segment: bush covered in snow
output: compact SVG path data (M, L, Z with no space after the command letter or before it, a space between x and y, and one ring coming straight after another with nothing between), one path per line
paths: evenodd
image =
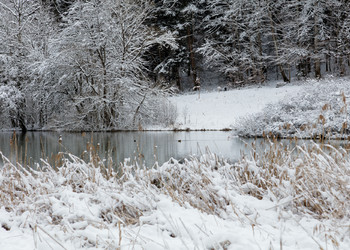
M24 99L23 95L20 91L15 85L16 84L12 83L6 86L0 86L0 117L2 117L6 116L10 118L9 120L4 119L0 119L0 127L10 127L11 123L11 122L15 124L17 123L16 119L18 111L22 108L23 109L20 104L22 103Z
M16 246L20 249L90 249L195 249L306 249L326 249L332 246L341 249L348 249L350 245L349 229L350 209L350 164L348 152L325 144L323 149L314 144L310 146L285 147L273 140L270 148L261 154L252 150L252 157L246 158L235 164L231 164L210 154L188 160L181 163L173 159L161 166L155 165L150 168L140 167L125 160L116 173L111 167L111 161L102 161L92 153L90 162L86 162L72 155L59 155L56 162L58 167L52 167L45 163L39 171L12 164L3 155L4 165L0 169L0 227L0 249L12 249Z
M130 95L128 99L128 104L119 108L118 119L114 119L111 126L98 126L101 122L97 114L92 111L95 115L90 115L89 112L81 114L77 113L73 106L59 114L53 115L44 129L63 129L67 131L92 131L96 130L100 131L119 130L142 130L149 127L157 127L161 128L170 127L174 125L177 115L177 107L167 100L167 96L163 93L159 93L156 96L153 92L146 96L132 95L132 91L127 91ZM85 119L86 116L90 116L88 119Z
M287 97L277 103L268 105L261 113L244 118L236 123L235 129L240 136L263 136L271 133L276 136L281 137L289 137L310 138L324 136L340 138L344 137L347 138L350 132L349 121L348 121L350 113L349 105L350 89L350 79L340 79L328 78L321 81L312 80L308 82L308 86L296 96L292 97Z

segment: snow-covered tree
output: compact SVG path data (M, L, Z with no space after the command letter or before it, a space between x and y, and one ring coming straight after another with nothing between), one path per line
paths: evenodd
M336 19L337 14L341 9L341 3L337 0L324 1L316 0L309 0L299 6L300 14L298 17L298 23L295 35L297 38L297 45L306 51L304 58L302 59L301 66L306 72L305 67L311 69L311 63L313 62L315 77L320 78L321 76L321 64L326 60L326 54L331 55L335 45L333 41L336 36L335 32L338 20ZM330 51L329 49L333 47Z
M155 2L154 18L151 20L150 25L160 30L172 32L176 36L178 45L176 49L164 48L164 46L158 46L150 49L149 54L153 60L151 61L150 70L152 70L156 79L164 79L168 81L175 79L177 86L181 88L184 82L188 82L193 87L199 74L197 64L198 57L196 50L199 46L203 31L202 32L201 22L207 5L206 0L160 0Z
M335 65L341 76L345 74L346 47L348 47L347 36L347 19L349 8L347 1L333 0L328 1L314 0L303 1L295 0L281 0L277 1L267 0L260 1L256 0L242 1L244 0L226 1L210 0L211 6L209 13L205 21L205 43L199 50L209 66L224 73L232 81L236 83L243 82L255 82L263 80L261 72L269 73L275 67L284 81L289 82L293 69L297 69L298 75L307 76L313 70L317 78L321 77L321 71L331 71L331 64Z
M266 16L259 2L254 0L245 1L241 0L233 1L223 1L211 0L208 14L204 20L205 43L197 50L202 54L207 65L224 73L230 81L234 83L259 82L264 81L265 59L265 53L263 49L263 32L262 28L265 24L264 19Z
M145 62L143 55L147 48L156 44L167 44L167 46L176 46L170 34L166 33L160 34L146 26L145 21L150 14L153 7L149 1L123 0L112 0L102 1L93 0L86 2L77 2L72 5L67 15L63 18L64 26L61 32L50 42L50 56L37 66L37 72L41 74L41 89L46 89L51 102L52 117L59 121L58 126L67 126L78 129L104 129L123 128L137 125L143 106L148 105L148 99L153 96L151 84L145 73Z
M1 120L10 122L12 127L20 127L24 130L26 130L28 118L28 110L25 95L26 97L25 88L30 80L26 63L27 58L35 43L33 41L37 27L33 24L39 20L38 12L41 6L38 1L32 0L0 0L0 45L0 88L2 93L2 97L0 101L2 106L7 108L1 110Z

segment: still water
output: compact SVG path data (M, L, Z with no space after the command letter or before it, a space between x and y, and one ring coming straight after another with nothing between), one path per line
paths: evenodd
M166 132L113 132L94 133L40 132L28 132L24 134L19 133L5 132L0 133L0 151L14 162L18 161L25 165L33 166L34 162L40 162L40 159L45 159L51 162L59 152L67 152L86 159L89 145L93 145L101 159L106 159L110 156L115 164L123 162L126 157L148 166L153 165L156 161L161 164L167 161L172 157L179 160L193 156L197 156L205 153L208 148L211 152L229 159L234 162L239 159L242 152L249 152L245 141L237 137L232 137L230 132L215 131L177 132L166 131ZM59 142L61 136L61 144Z

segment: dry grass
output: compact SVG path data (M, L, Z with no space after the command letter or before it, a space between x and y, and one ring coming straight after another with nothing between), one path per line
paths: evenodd
M321 145L314 143L295 146L296 140L287 146L275 140L269 142L271 146L263 152L253 149L250 158L244 156L240 162L232 165L212 154L205 155L200 159L194 158L181 164L172 159L161 167L147 169L126 162L120 169L119 173L113 171L111 161L103 162L98 156L94 147L90 147L90 161L87 163L76 156L60 154L57 158L62 165L56 169L47 164L37 171L12 164L6 157L2 156L6 164L0 170L2 177L0 199L1 204L9 208L20 204L31 195L43 195L49 192L47 184L55 184L52 179L59 178L64 180L60 185L69 186L75 193L86 192L93 192L99 184L110 181L117 188L151 188L170 196L177 202L182 205L186 203L204 212L220 215L231 203L217 192L221 187L216 183L218 179L237 190L260 199L267 196L277 202L289 198L291 202L286 202L283 206L292 208L293 211L304 212L323 218L339 218L350 217L350 164L348 151L342 148L338 149L328 144ZM124 211L128 218L124 221L135 223L142 212L132 211L125 204L119 207L103 213L116 213L120 218ZM89 189L86 183L94 184ZM102 215L108 220L107 215Z
M19 215L28 210L36 223L33 227L45 223L63 228L74 228L75 223L83 221L89 222L84 226L120 228L115 249L121 245L123 227L140 224L139 217L155 209L159 195L165 195L184 207L190 206L208 214L213 214L223 218L229 218L235 215L246 221L244 213L240 212L233 199L238 194L248 195L260 199L269 199L277 205L270 209L283 209L299 215L307 215L320 220L350 220L350 158L347 150L326 144L320 145L315 143L301 144L294 140L287 146L275 140L266 142L271 146L264 151L253 149L250 157L243 157L239 163L231 164L209 153L199 158L194 158L181 163L173 159L161 166L155 165L152 169L125 162L121 165L118 173L112 170L111 161L103 161L97 156L96 149L90 144L89 162L69 154L61 155L57 158L61 165L53 168L45 162L40 170L27 169L19 165L15 165L2 155L5 165L0 168L0 203L8 212ZM70 210L74 208L74 204L70 204L64 193L68 192L79 199L87 199L89 206L99 208L88 212L100 219L93 222L87 215L73 214L68 221L56 210L56 206ZM339 240L326 228L319 226L314 232L327 231L328 239L336 246ZM97 245L86 239L79 239L93 247ZM8 223L0 226L10 229ZM251 221L253 230L256 222Z
M260 198L268 196L277 202L284 200L288 200L282 206L291 209L295 212L304 212L320 218L349 218L350 214L350 160L348 151L342 148L337 148L329 144L323 144L311 143L299 145L293 141L291 145L286 146L273 139L270 143L270 148L259 154L255 149L252 159L249 160L244 158L234 169L235 175L239 182L239 186L250 187L245 189L246 193Z

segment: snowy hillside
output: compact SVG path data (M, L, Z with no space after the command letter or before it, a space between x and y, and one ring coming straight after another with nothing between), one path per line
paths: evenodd
M270 103L275 103L283 99L287 96L294 96L306 86L302 85L287 85L276 89L276 83L272 83L267 86L258 87L254 87L224 91L196 93L172 97L170 101L174 103L177 107L178 116L176 121L175 128L197 130L203 129L211 130L218 130L230 128L242 117L260 112Z

